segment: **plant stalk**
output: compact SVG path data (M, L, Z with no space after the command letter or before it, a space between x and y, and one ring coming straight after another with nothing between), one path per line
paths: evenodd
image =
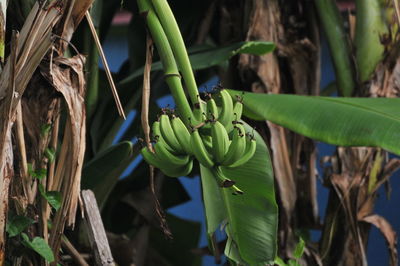
M364 82L368 80L378 64L383 58L385 47L382 43L380 39L389 33L388 28L386 24L384 15L386 11L380 0L356 0L356 23L355 44L357 68L360 82Z
M188 91L188 93L192 103L194 106L199 105L201 110L203 107L200 103L200 99L198 90L189 58L180 30L172 11L167 1L168 0L151 0L155 11L165 32L173 52L175 56L176 61Z
M158 51L163 67L165 76L165 80L169 87L176 104L179 113L186 126L190 126L190 121L194 119L193 114L183 88L180 75L178 69L172 50L167 37L161 24L153 9L149 0L137 0L140 13L145 17L146 23Z
M327 38L334 66L336 76L337 86L339 90L339 94L342 96L348 97L352 96L354 90L355 84L354 66L353 65L349 40L347 35L345 32L341 15L334 0L314 0L316 8Z

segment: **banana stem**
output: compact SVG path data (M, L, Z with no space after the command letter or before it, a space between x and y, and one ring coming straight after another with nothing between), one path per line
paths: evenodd
M356 28L355 39L356 59L359 79L362 83L368 80L378 64L383 58L385 47L381 42L381 38L389 33L388 28L385 23L385 12L388 12L383 5L381 0L356 0Z
M140 13L144 15L147 25L157 49L163 66L166 81L174 98L179 113L186 126L189 126L190 120L194 118L193 114L181 83L181 78L178 69L170 44L158 18L153 9L149 0L137 0Z
M337 83L339 89L339 93L343 96L349 97L352 96L355 85L354 72L353 64L351 58L350 47L349 40L345 32L342 19L335 1L331 0L315 0L315 5L327 38L332 57L336 75Z
M234 181L229 179L226 177L224 175L219 167L215 167L213 170L215 176L220 187L221 187L224 189L229 189L233 195L240 195L244 194L242 190L236 186Z
M200 99L198 90L192 69L188 54L178 25L171 9L167 1L168 0L151 0L155 11L159 19L168 39L175 57L177 64L182 75L190 97L191 101L194 106L198 104L203 113L203 106L199 103Z

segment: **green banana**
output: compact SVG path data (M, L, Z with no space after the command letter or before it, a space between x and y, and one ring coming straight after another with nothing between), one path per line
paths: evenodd
M242 97L241 98L238 94L237 96L237 100L234 105L233 108L234 119L235 121L239 121L241 118L243 112L243 108Z
M169 151L166 147L165 142L164 142L160 140L154 145L155 152L157 157L161 160L162 163L161 166L166 165L165 167L161 167L161 169L165 168L169 168L168 166L174 167L178 167L186 165L189 160L189 156L187 155L175 155Z
M162 162L156 154L149 150L150 149L146 146L141 149L141 153L146 162L151 165L157 168L160 168L162 164Z
M206 118L206 116L204 112L205 103L200 97L200 95L197 95L197 102L193 104L193 115L196 121L193 121L196 127L197 126L205 122Z
M196 126L205 122L206 120L206 116L202 109L199 107L201 103L196 103L194 108L193 111L194 116L196 120Z
M211 124L212 149L212 153L217 163L221 163L224 159L229 147L229 137L227 132L224 126L218 121L212 121Z
M234 163L240 159L244 152L246 147L246 140L244 127L239 123L236 123L234 127L233 138L232 136L232 141L226 154L224 159L221 163L222 165L227 166L228 166Z
M186 176L190 174L193 168L193 159L190 159L187 163L187 164L180 167L166 168L161 168L160 170L166 175L172 177L179 177Z
M212 137L206 134L204 134L204 135L200 133L202 140L207 151L212 154Z
M188 154L192 154L192 150L190 142L190 134L187 128L183 122L179 117L173 115L171 124L178 141L182 147L184 151Z
M224 89L221 89L219 93L220 93L221 99L221 113L220 111L218 120L226 127L230 125L233 119L233 102L231 97L228 92Z
M152 125L152 136L155 141L160 141L160 140L165 142L165 141L162 135L160 128L160 121L155 121ZM167 149L170 151L174 151L174 149L166 143Z
M207 105L207 119L212 121L213 120L217 120L219 115L218 114L218 108L214 99L213 99L210 94L206 101Z
M214 163L205 147L202 139L197 129L194 129L192 133L191 134L191 144L193 153L197 160L204 166L208 168L214 167Z
M165 141L172 149L175 153L185 153L185 152L179 142L172 128L171 123L169 116L165 113L163 113L160 117L160 130Z
M256 142L255 138L248 133L246 135L246 148L241 158L232 164L227 167L230 167L231 168L240 166L244 164L250 160L254 155L256 150Z

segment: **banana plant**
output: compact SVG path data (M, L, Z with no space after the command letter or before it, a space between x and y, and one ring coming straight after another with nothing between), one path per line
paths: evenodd
M176 22L166 0L138 0L140 12L144 15L148 27L160 55L166 79L177 106L176 113L164 113L157 124L160 129L153 129L153 136L157 142L151 147L143 147L142 154L148 163L158 168L167 176L176 177L187 175L191 172L194 159L200 164L210 248L215 249L212 237L216 229L223 224L228 238L224 254L234 263L254 265L269 263L276 257L276 234L277 214L274 196L273 183L269 180L272 167L270 161L264 163L267 167L266 172L261 172L257 181L250 168L258 169L262 166L261 158L269 158L268 151L265 147L260 151L260 145L266 145L241 119L243 105L245 117L257 120L268 120L311 138L336 145L347 146L367 146L380 147L398 154L400 150L398 143L399 133L397 99L376 99L300 97L284 95L261 95L235 91L228 91L221 87L209 95L206 102L199 96L190 61ZM326 6L332 13L320 11L322 23L327 30L337 70L339 87L343 95L351 96L356 85L353 72L353 64L344 30L339 27L339 32L330 31L330 26L342 24L336 7L328 1L316 1L316 6L321 10ZM240 216L252 205L248 220ZM183 88L186 86L191 103L186 99ZM363 74L362 80L371 73L370 69L367 74ZM262 188L253 186L263 184ZM357 56L362 60L366 56ZM360 15L359 22L364 18ZM359 4L361 11L363 5Z
M240 94L234 102L227 91L221 87L208 97L207 103L200 97L189 58L177 24L166 0L137 0L139 9L145 20L159 54L164 70L165 80L171 91L177 107L176 113L166 110L153 125L153 137L157 143L144 147L141 152L145 160L150 164L158 168L167 176L176 177L188 175L192 170L194 159L200 164L207 219L210 248L215 248L212 239L218 225L224 226L228 237L225 253L232 262L259 265L270 263L275 259L276 253L277 208L275 200L271 169L271 164L266 146L261 138L241 120L243 107ZM264 162L265 167L263 171L251 172L249 166ZM216 210L213 205L216 200L222 209ZM187 89L190 101L185 97L184 84ZM247 208L249 213L243 216Z

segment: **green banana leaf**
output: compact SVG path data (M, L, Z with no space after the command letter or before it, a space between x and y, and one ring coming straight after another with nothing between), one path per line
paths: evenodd
M231 96L243 94L244 115L252 119L261 120L267 120L287 128L302 135L330 144L342 146L363 146L380 147L395 154L400 155L400 99L394 98L345 98L287 95L260 94L229 90Z
M117 144L96 155L91 161L87 163L83 169L82 176L82 189L93 189L100 207L102 207L111 191L114 187L122 173L138 154L138 149L134 149L132 143L128 141L125 141Z
M230 45L225 47L219 48L212 48L208 49L189 55L189 58L192 65L192 70L199 70L215 66L224 62L228 60L232 57L238 54L246 54L261 55L272 52L275 48L274 44L270 42L254 41L247 42L241 42ZM140 68L124 79L118 84L121 86L131 82L136 78L143 75L143 68ZM159 61L152 64L152 71L158 70L162 70L162 65L160 61Z
M206 222L207 234L209 246L214 252L215 250L214 244L212 238L214 233L227 217L226 209L223 200L222 195L215 178L211 169L205 167L200 164L200 168L202 188L204 208L205 210Z
M221 221L226 219L226 229L228 237L228 242L225 252L228 258L238 263L245 262L250 265L265 265L273 261L276 255L276 250L278 215L278 209L275 199L274 184L272 166L269 154L268 149L261 136L255 131L257 147L254 157L244 165L236 168L222 168L223 174L228 178L235 181L237 186L245 193L242 195L232 195L231 191L227 188L217 188L216 182L211 181L216 179L212 169L201 168L201 175L203 186L203 194L206 210L207 226L209 233L214 228L216 228ZM253 130L247 125L245 126L248 131ZM220 202L224 203L223 207Z

